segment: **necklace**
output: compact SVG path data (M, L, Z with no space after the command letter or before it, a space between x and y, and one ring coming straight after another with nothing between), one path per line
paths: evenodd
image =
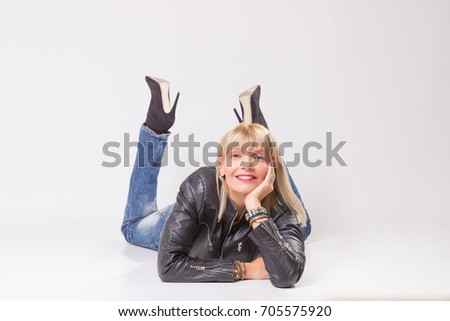
M244 218L245 214L247 211L245 208L242 213L239 215L240 214L236 215L234 222L233 221L233 225L234 225L240 222L243 216Z

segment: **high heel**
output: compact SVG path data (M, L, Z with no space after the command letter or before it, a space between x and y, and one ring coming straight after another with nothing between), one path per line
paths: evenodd
M236 108L233 108L233 112L234 110L235 115L237 118L239 123L242 123L243 121Z
M257 85L243 92L239 96L239 100L241 108L242 114L242 118L240 118L238 113L235 108L234 111L240 123L241 122L247 123L249 124L253 123L257 123L262 125L267 128L268 128L267 124L260 108L260 104L259 103L261 87Z
M154 77L150 77L146 76L145 79L151 91L151 99L145 123L145 125L158 134L167 133L174 123L175 119L175 113L179 96L181 94L177 93L177 94L173 107L170 106L170 99L169 92L170 86L168 81Z

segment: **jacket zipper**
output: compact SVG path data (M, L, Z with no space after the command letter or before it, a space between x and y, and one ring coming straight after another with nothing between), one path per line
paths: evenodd
M211 242L210 235L209 227L204 221L203 223L202 221L201 226L202 224L206 226L207 230L208 247L209 252L213 252L213 243Z
M242 248L242 244L250 237L246 237L245 239L239 242L238 241L237 247L237 251L240 252L241 252Z
M230 225L229 229L225 237L224 242L222 245L220 254L220 258L223 258L223 252L225 244L233 226L233 223L238 213L238 211L236 211L232 221Z
M287 253L290 257L291 259L295 260L295 258L287 249L283 241L277 237L278 236L272 234L272 232L263 224L261 224L261 226L273 240L279 244L283 251ZM273 229L273 222L269 220L269 223L272 227Z
M198 271L202 271L211 270L222 267L223 265L227 265L225 264L221 264L212 266L194 265L190 265L189 267ZM215 273L229 275L233 275L232 273L221 271L214 271Z

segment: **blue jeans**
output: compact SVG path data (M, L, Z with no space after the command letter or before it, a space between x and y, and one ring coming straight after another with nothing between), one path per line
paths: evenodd
M311 222L308 211L307 211L306 207L305 207L300 194L289 172L287 166L286 169L288 173L289 180L294 193L299 199L305 211L306 215L306 225L301 225L301 233L305 239L305 241L311 232Z
M128 198L121 230L126 240L132 244L154 250L157 250L164 227L169 216L172 211L174 204L158 209L157 202L157 180L168 138L170 134L157 134L143 124L140 129L138 149L130 181ZM309 234L312 226L307 212L307 225L301 227L301 233L306 239ZM289 176L290 182L294 192L301 201L301 197L290 175Z
M132 244L154 250L158 249L161 235L168 217L172 211L174 204L168 206L162 209L158 209L157 202L157 181L167 141L170 134L164 134L158 135L143 124L140 130L138 149L136 158L131 176L127 203L121 230L126 240Z

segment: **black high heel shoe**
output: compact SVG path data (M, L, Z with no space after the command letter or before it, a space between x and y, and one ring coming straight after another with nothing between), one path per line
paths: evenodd
M158 134L167 133L174 123L175 119L175 113L178 100L180 94L178 92L173 107L170 106L169 88L170 88L169 82L165 80L153 77L146 76L145 79L151 91L151 99L145 123L145 125Z
M258 85L243 92L239 95L239 99L242 113L242 119L235 108L234 109L235 114L239 122L249 123L256 123L260 124L265 127L268 128L267 124L260 108L260 104L259 103L261 87Z

